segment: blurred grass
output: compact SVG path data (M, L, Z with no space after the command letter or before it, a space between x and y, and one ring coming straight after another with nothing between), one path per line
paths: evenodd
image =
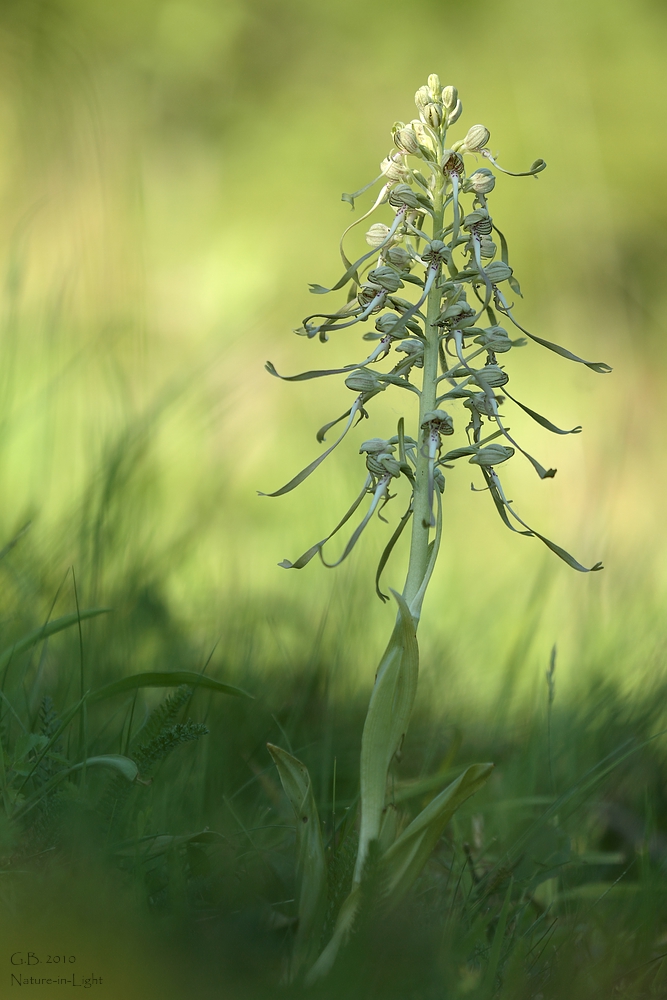
M363 922L332 977L314 991L280 988L285 996L426 998L491 997L483 979L495 924L513 873L511 917L502 952L503 996L565 998L661 996L642 981L643 972L660 973L666 920L664 885L667 854L664 739L644 742L664 727L665 682L628 700L612 681L581 683L577 703L560 697L556 669L556 694L549 726L544 681L530 704L511 712L502 702L474 711L422 703L413 720L401 763L394 767L395 795L401 814L413 815L445 781L472 760L493 759L497 767L487 788L468 803L449 828L423 878L398 913ZM211 734L174 752L154 770L152 784L133 787L128 809L108 811L110 780L99 771L87 774L86 787L67 786L36 822L29 817L21 840L0 827L0 918L4 950L76 951L85 969L106 975L109 989L130 996L266 997L274 995L286 960L294 911L293 819L268 756L266 742L279 741L309 765L331 857L334 815L333 769L336 765L335 806L337 824L356 803L359 742L367 701L363 691L341 697L340 672L351 637L342 635L316 646L287 670L268 675L240 635L212 668L218 675L230 659L257 697L252 703L197 690L182 715L203 721ZM58 709L76 698L76 636L62 632L31 664L21 660L4 678L3 691L23 718L37 712L42 692L49 689ZM142 702L120 694L111 705L90 707L87 744L91 754L122 752L126 740L146 722ZM5 712L2 725L4 747L12 747L18 723ZM101 653L105 644L94 634L85 648ZM146 635L146 623L135 619L133 636ZM174 644L169 665L179 666L179 646Z
M169 606L213 635L224 619L221 596L231 591L248 602L280 600L316 616L341 584L315 566L286 578L274 564L304 548L330 524L360 477L353 442L295 496L274 502L256 499L255 490L273 487L316 451L314 429L343 408L341 385L280 385L262 371L267 356L286 372L356 358L359 344L306 345L288 335L309 307L307 280L329 281L337 272L336 240L349 215L338 195L372 177L396 116L411 116L410 93L430 67L460 86L467 121L484 119L508 167L543 155L550 167L537 183L503 178L494 197L526 296L518 311L528 327L614 365L614 375L601 378L530 347L515 366L515 391L565 424L584 423L581 438L556 440L512 417L528 442L560 472L554 483L535 483L529 469L512 469L508 487L526 517L591 562L604 558L605 578L579 578L552 562L537 544L507 536L484 496L470 496L464 471L451 475L447 500L451 542L427 608L424 641L435 651L465 635L466 659L478 671L505 654L517 616L538 577L549 576L537 639L543 658L555 637L564 645L564 670L594 616L596 636L630 614L634 639L649 628L664 593L660 433L665 359L661 345L662 131L657 127L666 94L660 70L666 21L659 6L625 4L477 5L474 12L426 4L424 38L387 62L405 12L391 3L381 19L370 5L335 4L317 12L307 4L147 3L110 7L62 2L4 4L0 17L3 58L2 251L5 262L2 467L4 536L34 514L33 543L56 568L93 559L79 533L94 517L91 504L105 502L104 529L116 541L81 584L91 595L124 577L133 558L152 566ZM380 525L352 567L372 636L386 629L388 613L365 598L383 531ZM390 400L371 431L383 434L398 405ZM648 649L627 666L634 675ZM115 461L117 478L101 486Z
M201 669L217 640L210 670L262 693L256 708L199 708L212 732L191 754L207 775L174 807L167 782L156 789L152 824L173 831L232 822L219 803L243 785L267 738L281 742L274 714L299 749L317 743L310 762L324 802L335 754L350 798L364 703L392 613L371 595L376 561L391 529L377 523L348 565L333 574L315 565L288 575L276 563L301 552L334 525L362 477L356 450L363 437L393 433L399 403L391 399L293 496L272 501L255 496L282 483L317 453L314 430L348 405L341 383L284 385L263 372L267 357L287 373L362 358L360 340L314 345L289 335L312 306L306 282L329 283L338 276L337 240L352 217L338 196L370 180L388 149L391 122L412 117L411 93L432 70L460 88L464 126L483 120L506 167L519 169L541 155L549 165L538 181L500 178L493 203L525 295L516 312L532 331L615 367L612 376L593 375L532 346L517 356L512 373L517 396L564 426L585 425L581 437L556 439L512 416L512 428L559 476L544 484L515 462L507 477L510 494L528 521L590 564L602 557L605 573L579 577L532 542L506 533L486 496L470 494L465 469L453 471L446 490L446 546L424 613L422 681L411 775L436 767L458 726L472 756L498 760L504 798L546 794L543 673L553 641L559 645L553 769L561 789L629 734L649 735L662 727L666 574L664 426L667 370L664 336L665 187L664 70L667 14L655 0L457 5L426 1L413 11L393 0L383 4L209 0L91 4L75 0L5 0L0 5L0 274L0 549L29 520L32 527L0 561L2 647L46 619L75 607L69 567L75 567L81 605L108 604L114 615L83 627L85 668L101 683L141 669ZM44 684L62 704L78 684L78 636L65 634L9 670L6 691L23 691L31 713ZM639 788L649 790L663 823L662 759L659 752L614 793L647 825ZM516 831L500 809L495 835L508 844ZM400 551L386 575L390 585L402 584ZM251 798L247 815L266 806Z

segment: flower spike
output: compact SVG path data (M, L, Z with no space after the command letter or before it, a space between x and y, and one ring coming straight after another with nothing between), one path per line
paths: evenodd
M445 474L463 457L478 468L502 518L510 529L539 538L574 569L585 571L580 562L523 523L506 501L494 468L520 453L544 481L556 474L528 453L506 425L499 409L507 398L548 432L560 435L581 433L580 425L564 430L507 391L512 351L532 341L562 357L602 374L611 370L607 363L586 361L565 348L530 333L519 321L501 286L506 282L517 297L522 291L510 263L508 241L490 211L499 173L519 177L540 175L547 164L538 158L526 172L507 171L489 150L490 130L474 123L451 141L448 134L463 112L456 87L444 86L434 73L414 97L419 117L408 123L396 122L392 130L393 151L382 161L380 174L372 183L343 198L354 209L356 200L380 181L370 207L345 229L339 247L345 270L333 287L311 284L313 294L331 294L348 289L346 300L338 310L306 316L298 333L325 343L332 333L359 327L364 340L378 341L364 361L283 376L270 361L265 365L270 375L292 383L338 376L357 397L351 407L317 431L319 443L335 425L344 422L342 432L322 454L271 496L282 496L300 485L336 449L358 421L369 418L369 405L378 394L396 388L418 396L419 417L414 438L406 438L402 417L397 436L376 451L364 444L369 482L332 534L285 567L302 568L317 554L326 567L338 566L350 553L372 519L390 499L389 486L393 479L409 486L408 504L381 556L376 576L376 593L386 601L379 581L404 529L412 523L411 562L404 591L405 601L417 611L438 528ZM337 561L324 559L323 547L355 513L367 491L373 495L368 508ZM462 403L467 413L464 441L443 454L442 439L453 434L455 422L442 407ZM364 252L348 256L342 243L360 223L372 217ZM525 337L512 339L501 325L506 318ZM468 159L482 155L490 166L467 168ZM382 365L394 351L395 365Z

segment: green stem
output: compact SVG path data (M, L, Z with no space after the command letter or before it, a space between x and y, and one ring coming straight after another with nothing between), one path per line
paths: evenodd
M420 591L429 562L430 510L428 482L428 452L423 446L424 431L420 428L426 413L435 409L436 405L439 352L439 330L435 323L440 313L441 294L436 280L429 294L427 305L426 340L424 351L423 377L420 402L418 433L415 437L420 443L415 474L411 544L407 576L403 596L411 611L416 626L419 620L424 593ZM434 192L433 238L442 230L444 212L444 181Z

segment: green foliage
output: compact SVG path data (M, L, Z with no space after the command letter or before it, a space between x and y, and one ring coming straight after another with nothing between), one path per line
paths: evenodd
M113 684L130 670L154 675L201 669L203 647L223 634L221 676L256 693L255 704L233 697L204 708L209 689L196 686L192 711L212 732L191 754L171 753L150 787L118 781L134 798L122 847L87 822L108 771L95 767L70 774L25 815L18 839L0 823L2 923L31 912L29 880L38 882L39 914L53 906L58 940L75 906L132 963L123 934L144 945L137 969L149 969L157 940L163 947L147 997L165 967L184 971L177 995L273 998L283 958L294 938L293 827L266 767L265 740L284 743L307 763L328 849L332 921L351 888L355 826L337 843L329 817L331 757L338 758L338 815L354 813L369 650L381 619L347 578L344 615L335 596L315 647L313 607L325 606L328 582L295 580L288 594L271 567L279 515L247 501L249 487L293 460L302 445L303 404L253 392L253 373L295 311L293 269L307 243L314 277L326 280L322 236L337 226L326 192L347 185L377 145L373 121L391 120L405 84L428 58L440 57L455 20L450 5L426 3L429 30L401 55L401 72L385 72L405 9L295 3L156 2L98 7L75 0L24 1L0 12L6 127L2 173L12 235L2 317L2 537L0 572L2 649L41 628L67 567L74 561L84 600L117 609L82 629L89 686ZM369 866L364 916L330 976L305 994L330 1000L479 997L647 1000L665 993L665 763L660 741L643 742L662 729L662 553L663 191L664 15L657 4L531 6L523 2L458 9L456 34L475 43L449 47L450 70L485 114L509 164L538 148L549 161L549 197L529 179L525 198L502 206L510 216L512 259L536 319L585 358L624 353L622 386L589 388L565 362L573 353L535 337L555 359L543 418L527 392L533 372L527 348L512 371L512 434L532 420L553 433L586 422L586 477L575 464L571 484L554 498L558 519L580 517L580 545L596 547L611 526L614 566L601 611L583 578L558 591L534 630L522 601L534 578L483 520L443 532L447 562L423 645L424 674L436 662L442 679L416 702L409 737L390 770L400 834L445 782L435 763L449 756L453 724L463 732L462 748L447 764L493 759L498 765L482 796L461 808L398 910L388 912L371 890L378 868ZM154 692L131 686L91 705L81 747L78 732L78 642L76 627L12 656L2 679L0 781L8 810L59 771L90 756L125 755ZM534 684L556 634L565 654L549 752ZM298 520L279 529L299 551L324 514L316 492ZM619 121L636 132L631 199L626 156L618 155ZM338 461L326 491L327 505L352 488L347 462ZM377 557L368 519L356 548L362 577ZM448 511L469 509L465 482L448 481ZM514 455L511 487L539 510ZM389 372L372 404L379 420L395 385ZM38 716L47 689L60 716L46 729ZM46 840L29 839L43 808L52 812ZM337 406L321 379L313 408ZM637 431L633 417L640 396L652 412ZM493 88L479 67L496 50ZM382 461L390 469L402 448L389 440ZM146 178L138 211L135 167L140 160ZM211 371L209 330L224 359ZM401 562L403 537L382 567ZM145 270L152 303L147 310L140 282ZM464 467L481 478L485 456ZM304 996L297 984L281 988L287 998ZM14 542L28 515L35 529ZM147 917L145 901L171 921ZM455 465L481 454L457 450ZM483 269L499 279L502 259ZM514 629L524 650L511 657Z
M528 714L508 709L502 740L494 732L493 717L452 705L444 721L433 702L418 699L400 764L394 764L392 782L398 804L398 834L392 848L373 843L362 889L350 899L357 842L354 819L357 778L355 763L366 708L360 697L338 701L324 683L312 686L313 654L301 663L299 673L260 679L259 665L245 667L243 685L262 694L255 702L214 699L206 719L211 750L191 769L192 758L169 753L151 785L132 784L120 774L109 782L130 793L117 807L111 837L106 818L86 836L81 810L98 804L108 769L91 766L81 786L82 768L69 775L24 817L20 851L10 864L4 854L4 880L33 863L25 855L50 848L51 868L39 874L45 894L68 858L72 823L80 827L75 850L95 851L120 885L130 883L149 910L169 914L186 941L207 927L191 982L221 961L223 982L239 981L239 995L275 991L277 969L298 933L298 903L285 903L294 893L294 812L266 771L265 735L302 747L312 779L307 783L322 823L329 896L323 943L331 940L335 923L348 929L329 974L309 987L312 997L434 996L444 980L454 995L528 997L540 991L548 998L589 1000L592 987L626 998L637 983L659 984L660 960L639 973L631 970L656 958L665 919L662 829L664 825L664 756L659 739L636 749L661 727L662 689L631 700L609 686L583 687L568 701L563 678L552 703L551 742L554 792L549 774L543 715L550 695L545 683L539 706ZM469 759L483 759L492 752L497 765L481 799L463 803L408 889L392 898L391 885L406 868L402 861L393 873L382 858L409 854L452 789L433 763L440 760L464 773ZM151 709L144 729L134 728L130 756L177 723L186 706L186 691L176 689ZM34 735L51 738L62 726L53 702L39 698ZM338 757L336 840L329 822L329 780L321 767L332 752ZM337 657L347 649L349 633L320 650L325 677L334 677ZM133 696L116 717L116 743L124 746ZM39 743L11 736L12 758L34 743L24 759L34 762ZM106 738L90 728L90 757L103 756ZM53 810L45 837L36 823L42 804ZM90 893L89 883L68 875L68 893ZM147 917L125 903L141 937ZM298 976L285 991L290 1000L304 996ZM651 789L653 820L646 811L642 789ZM97 720L106 724L111 717L102 701ZM8 720L17 721L4 702L5 740ZM463 729L463 743L452 736L452 725ZM241 663L242 647L226 653ZM18 687L6 691L18 707ZM67 750L66 730L55 745ZM55 769L68 767L45 756Z
M473 765L446 789L432 800L392 844L383 849L379 839L375 838L367 845L361 875L355 874L352 890L342 905L331 937L310 973L309 979L311 983L330 971L339 951L360 920L368 920L370 912L379 905L393 909L411 888L430 858L445 828L455 813L466 800L484 785L492 769L493 765Z
M73 760L63 752L63 738L74 721L81 718L88 701L103 700L109 687L114 694L144 686L165 686L194 678L197 684L202 676L187 671L166 675L154 673L129 677L116 688L113 683L89 699L87 693L61 715L57 712L52 695L43 694L35 722L40 731L31 731L23 721L7 695L2 694L0 721L0 782L6 822L22 829L26 848L32 849L54 834L53 824L62 810L61 786L79 774L84 784L90 772L102 768L116 773L102 795L97 809L110 823L118 807L126 804L137 779L145 781L162 761L178 746L197 740L208 733L206 726L197 722L176 723L176 718L183 705L192 698L192 689L181 683L176 692L150 713L142 730L134 736L132 758L122 754L106 753L96 754L84 753L79 760ZM102 612L84 612L54 620L15 643L2 656L6 671L14 658L49 636ZM217 682L211 678L203 678L211 689L241 695L239 690ZM10 725L18 723L12 744ZM121 808L118 812L118 820L128 818Z
M39 715L41 733L48 738L52 736L58 728L60 720L52 698L48 695L44 695L41 701Z
M64 767L59 771L43 785L37 788L34 793L23 798L11 814L11 819L15 822L23 818L48 795L63 780L73 774L81 771L85 772L91 768L102 767L110 769L119 773L125 782L134 782L138 775L138 768L134 761L121 755L101 755L89 757L68 767Z
M493 768L493 764L477 764L470 767L456 780L430 802L387 850L382 861L388 872L387 892L392 896L392 903L397 902L410 888L426 864L450 820L463 803L486 783Z
M183 744L200 739L203 735L207 735L209 731L205 725L188 720L184 723L177 723L173 725L165 725L153 738L141 743L135 752L135 759L141 773L142 777L150 776L156 765L167 757L174 749Z
M146 726L138 735L132 750L132 765L135 770L134 778L138 777L142 783L148 783L158 764L164 761L179 746L198 740L210 732L205 725L188 720L184 723L176 723L172 721L190 696L190 689L183 686L173 695L164 700L150 715ZM100 798L97 809L105 824L117 834L132 820L139 807L136 796L131 800L132 789L117 776L110 782ZM131 801L133 810L127 809Z
M294 946L291 967L291 977L297 976L304 965L316 957L319 947L326 910L327 894L327 872L319 816L308 771L300 761L277 746L266 744L275 762L283 788L292 806L296 822L296 874L298 898L297 916L298 925Z
M135 733L132 738L131 746L142 746L159 735L166 728L176 723L180 710L191 700L193 689L184 684L179 686L176 690L156 706L150 713L145 722Z
M112 697L118 694L144 687L160 687L197 685L237 697L253 697L245 691L207 676L190 671L180 670L171 672L152 672L126 676L108 684L92 693L89 699L91 703Z
M360 768L361 822L355 880L360 882L369 844L379 838L382 818L385 807L389 766L405 737L417 690L419 655L414 625L409 609L400 595L394 594L399 607L397 621L387 648L379 665L362 737Z
M66 615L54 621L47 622L40 628L33 631L11 645L0 653L0 669L6 668L13 660L37 644L45 640L50 636L76 625L85 620L109 613L110 608L101 608L99 609L89 609Z
M335 851L332 843L327 868L328 906L323 936L326 940L331 937L338 914L343 903L349 895L352 888L354 872L358 850L358 837L355 831L351 831L342 839L342 843L338 842Z

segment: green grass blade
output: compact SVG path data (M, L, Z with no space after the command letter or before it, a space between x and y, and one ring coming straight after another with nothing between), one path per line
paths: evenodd
M379 837L386 794L387 776L390 763L405 736L414 701L418 677L419 655L414 623L408 606L400 595L392 591L399 607L396 625L379 666L363 731L360 766L361 819L358 853L354 876L356 884L361 880L369 843Z
M387 872L388 905L395 904L410 887L425 865L445 827L459 806L485 783L493 768L493 764L477 764L470 767L427 806L406 829L386 852L381 861L381 867ZM357 882L341 907L332 936L307 976L306 983L311 984L329 972L335 962L338 952L352 930L361 899L361 884Z
M140 687L175 687L185 684L191 686L202 686L218 692L237 697L254 698L250 694L238 687L221 682L211 677L193 671L181 670L180 671L148 672L134 674L109 683L91 693L88 699L88 703L94 703Z
M82 621L103 614L108 613L113 609L107 608L96 608L84 610L79 613L72 613L49 622L28 634L0 653L0 670L12 659L50 636L66 629Z
M393 797L393 801L397 806L414 798L423 797L430 793L434 794L442 790L444 784L452 781L460 774L463 763L455 767L449 767L441 772L422 779L414 779L404 782L396 782Z
M277 746L266 744L276 765L283 788L294 810L296 822L298 904L298 928L294 945L292 975L296 976L304 963L312 959L319 949L327 902L327 873L320 822L309 773L304 764Z
M482 984L482 995L492 995L494 990L495 982L500 962L502 948L506 930L513 886L511 878L510 884L507 891L495 930L488 963Z
M431 801L402 833L384 856L383 863L388 868L388 890L392 904L397 903L414 882L424 867L447 824L456 811L466 800L483 786L494 768L492 763L472 765L457 779Z
M590 768L568 789L552 801L548 808L519 836L514 841L503 860L503 864L512 864L518 859L532 839L554 816L567 817L578 808L580 803L588 798L591 791L628 758L642 750L655 740L666 734L667 730L663 730L640 742L631 739L626 741ZM499 862L486 875L494 874L498 867Z

